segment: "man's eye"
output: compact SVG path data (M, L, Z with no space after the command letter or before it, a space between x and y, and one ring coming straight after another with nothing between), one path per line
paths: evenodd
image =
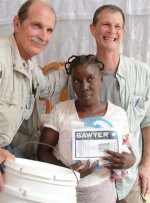
M47 32L52 33L53 31L53 29L47 29Z
M39 29L39 25L37 24L33 24L32 27L36 29Z
M117 30L118 28L118 30L121 29L121 26L117 25L115 26Z
M110 25L106 23L104 23L104 24L102 25L106 27Z

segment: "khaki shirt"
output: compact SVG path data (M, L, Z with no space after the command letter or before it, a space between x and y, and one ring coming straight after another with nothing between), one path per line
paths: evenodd
M61 69L50 74L48 79L45 78L41 70L37 64L33 61L34 66L32 74L33 87L35 91L35 103L33 112L29 120L22 124L23 113L25 109L26 104L30 86L30 82L28 74L25 69L26 63L23 62L20 55L13 35L1 38L0 39L0 147L8 145L11 143L15 135L19 130L21 125L23 125L21 129L21 133L26 134L29 141L30 141L31 136L35 136L35 135L39 130L39 97L45 98L51 96L60 92L67 84L67 78L64 67Z
M138 168L141 160L142 152L142 140L141 129L145 127L150 127L150 67L144 63L134 59L123 56L120 56L120 62L116 76L118 80L120 89L120 95L122 107L126 110L128 119L130 135L131 145L136 157L136 161L135 165L128 170L128 177L121 180L116 180L116 185L119 199L124 198L131 190L137 178Z

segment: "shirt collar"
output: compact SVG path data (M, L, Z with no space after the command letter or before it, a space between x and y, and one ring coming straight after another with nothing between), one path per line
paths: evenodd
M126 79L126 73L125 69L124 56L122 55L120 55L120 59L118 67L117 75L118 75L123 78Z

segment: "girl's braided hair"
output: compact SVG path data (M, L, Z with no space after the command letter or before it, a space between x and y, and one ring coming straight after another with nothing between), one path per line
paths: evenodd
M98 64L96 65L100 68L99 69L101 73L104 69L104 64L100 61L98 59L95 55L89 54L91 55L83 55L75 56L77 55L72 55L65 64L66 73L69 75L71 75L72 71L73 68L79 65L84 64Z

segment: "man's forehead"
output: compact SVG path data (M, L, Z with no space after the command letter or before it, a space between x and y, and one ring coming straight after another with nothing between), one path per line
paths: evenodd
M106 16L110 16L111 19L113 17L111 16L116 16L116 18L118 21L122 21L123 23L123 18L121 13L118 11L114 11L106 9L102 11L98 14L98 19L101 20L105 20ZM102 17L105 15L105 18Z
M31 7L28 12L27 20L30 20L34 23L39 23L39 24L41 23L48 24L52 26L53 24L55 25L56 18L55 17L55 13L50 9L51 8L47 6L46 8L46 6L42 7L37 6L35 7Z
M45 2L38 2L40 1L36 2L36 1L33 3L32 4L29 8L28 14L30 14L30 15L34 14L38 16L39 16L41 12L43 13L44 12L46 14L50 14L55 16L55 12L54 11L50 6L51 5L49 5Z

